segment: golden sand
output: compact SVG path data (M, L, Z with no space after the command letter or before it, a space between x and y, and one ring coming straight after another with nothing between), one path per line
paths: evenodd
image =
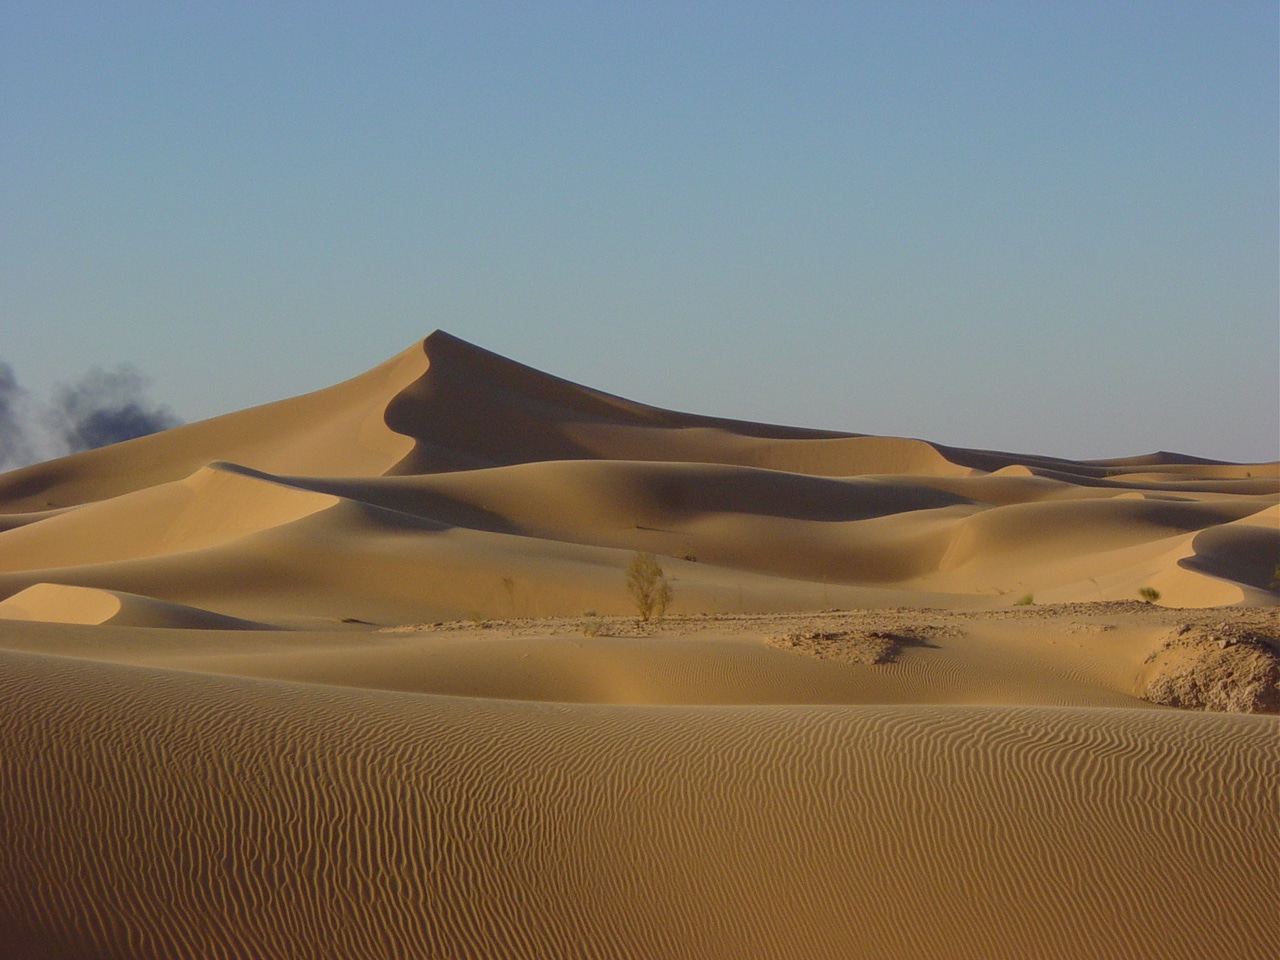
M656 409L553 378L439 333L374 370L330 389L0 475L0 956L17 958L566 957L1272 957L1280 932L1274 901L1280 852L1280 717L1276 564L1280 557L1280 467L1223 464L1166 454L1090 463L721 420ZM667 618L638 624L624 577L637 550L656 554L676 593Z

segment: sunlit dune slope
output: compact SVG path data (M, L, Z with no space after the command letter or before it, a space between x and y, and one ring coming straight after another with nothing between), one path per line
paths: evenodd
M121 443L0 474L0 511L6 514L49 509L100 500L187 477L213 461L227 460L263 470L328 475L377 475L389 469L412 449L412 442L388 428L383 417L388 403L426 370L426 356L417 345L364 374L327 389L195 423Z
M335 504L336 498L270 482L220 463L199 469L182 480L166 482L88 504L3 533L0 571L81 566L90 564L191 551L229 542L254 532L283 524Z
M84 624L182 629L245 630L272 629L266 625L217 614L204 610L126 593L40 582L0 602L0 619Z

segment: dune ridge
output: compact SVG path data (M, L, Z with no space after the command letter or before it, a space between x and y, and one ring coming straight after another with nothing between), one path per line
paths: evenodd
M439 332L369 372L324 390L0 475L0 956L21 960L380 957L1271 957L1280 934L1273 898L1280 841L1280 680L1280 464L1229 464L1166 452L1096 461L964 449L921 440L765 425L663 410L556 378ZM636 552L654 553L676 592L664 619L640 623L624 575Z
M724 600L709 584L737 579L740 611L812 606L816 592L837 592L848 604L858 589L941 596L943 604L1004 603L1028 593L1062 601L1131 598L1152 580L1168 604L1275 603L1273 558L1280 553L1280 525L1268 511L1280 501L1280 468L1275 464L1233 465L1168 454L1089 462L964 450L913 440L751 424L662 410L565 382L438 332L382 366L328 390L10 473L0 485L0 596L46 581L127 592L271 622L269 605L237 602L220 570L260 567L261 541L269 541L277 576L291 578L301 607L308 597L342 617L370 618L368 605L316 569L314 561L381 568L391 620L506 614L479 584L439 596L419 588L463 552L524 573L541 615L568 615L588 608L625 612L626 594L590 587L553 590L549 583L593 582L574 573L579 567L619 570L627 553L642 550L699 563L681 570L685 609L710 611ZM157 558L212 549L204 584ZM317 541L346 543L349 556L309 549ZM1188 533L1198 547L1170 558ZM1267 518L1246 528L1237 525L1251 515Z

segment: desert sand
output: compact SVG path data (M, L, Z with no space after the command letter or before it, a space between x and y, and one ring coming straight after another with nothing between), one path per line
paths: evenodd
M439 332L366 374L328 389L0 475L0 956L17 958L818 957L1275 957L1280 934L1280 463L1229 464L1169 453L1087 462L709 418L657 409L551 377ZM636 554L654 554L675 592L666 616L641 623L625 582Z

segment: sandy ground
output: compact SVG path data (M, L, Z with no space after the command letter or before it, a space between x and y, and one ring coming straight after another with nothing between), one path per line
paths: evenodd
M547 376L439 333L371 372L327 390L0 476L0 955L18 958L563 957L1272 957L1280 934L1274 899L1280 850L1280 468L1161 454L1091 463L704 418L654 409ZM638 622L625 575L638 550L655 554L675 592L666 617Z

